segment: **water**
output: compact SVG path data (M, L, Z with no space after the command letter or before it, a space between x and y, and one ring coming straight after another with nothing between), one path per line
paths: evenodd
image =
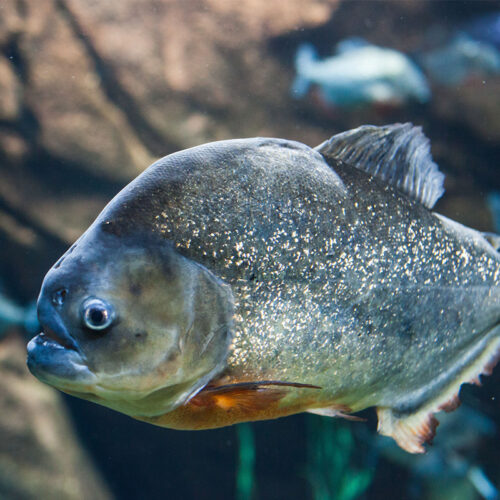
M421 126L431 140L434 159L446 175L446 193L435 210L481 231L498 231L498 209L500 141L500 80L497 47L482 36L479 44L466 44L459 54L448 52L459 35L474 36L477 20L500 11L499 1L350 1L290 0L286 2L202 0L127 0L91 4L82 0L4 1L0 3L0 277L2 296L27 309L37 295L44 273L89 224L112 196L157 157L204 142L235 137L268 136L298 140L313 147L337 132L368 123L379 124L410 121ZM499 368L480 387L464 386L460 397L466 404L443 422L431 452L423 457L411 456L394 448L388 439L376 437L376 420L372 411L362 412L365 424L309 415L201 432L172 431L141 423L102 407L67 396L60 398L26 372L24 365L24 332L21 319L12 322L0 343L0 369L4 383L0 395L0 498L233 499L379 499L386 498L459 499L494 498L494 489L500 487L499 452ZM292 92L297 50L306 43L316 48L318 62L334 58L338 44L355 37L370 45L394 51L424 75L431 96L424 98L407 70L384 73L384 58L364 80L356 70L371 63L346 60L341 79L335 72L327 82L310 78L299 94Z

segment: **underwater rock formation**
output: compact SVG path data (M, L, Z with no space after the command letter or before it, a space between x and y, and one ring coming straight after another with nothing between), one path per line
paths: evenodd
M73 431L69 422L67 413L58 394L39 383L30 375L25 365L25 353L24 342L15 335L11 335L0 342L0 371L2 378L2 387L0 394L0 497L5 499L42 500L56 499L67 500L79 500L85 498L104 500L112 499L110 493L88 459Z
M137 174L156 157L208 140L228 138L238 130L239 135L250 135L256 130L265 135L274 129L268 120L268 109L286 109L288 77L281 64L267 51L266 43L271 38L293 30L297 25L312 27L327 22L338 3L330 0L289 1L285 10L279 5L260 0L246 0L234 5L225 1L207 0L196 3L178 1L170 2L131 1L91 4L81 0L4 0L0 18L0 113L0 247L4 248L0 270L12 278L19 294L28 299L53 258L55 246L63 247L76 238L100 210L111 194ZM15 256L27 252L31 266L30 272ZM13 265L21 276L13 276ZM290 117L282 117L289 127Z

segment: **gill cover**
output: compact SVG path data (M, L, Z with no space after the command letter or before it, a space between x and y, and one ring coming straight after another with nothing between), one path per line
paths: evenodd
M202 266L178 254L167 240L153 233L115 234L104 229L106 225L96 224L89 229L49 272L44 281L38 305L44 330L51 336L54 329L49 325L62 324L71 341L62 344L69 361L77 352L93 377L82 379L70 370L51 373L49 343L38 341L30 353L30 367L36 376L64 391L132 415L157 415L171 410L188 400L223 369L231 342L233 303L230 288ZM58 363L61 364L62 350L58 348ZM64 301L60 300L61 289L66 291ZM44 360L43 367L36 360Z

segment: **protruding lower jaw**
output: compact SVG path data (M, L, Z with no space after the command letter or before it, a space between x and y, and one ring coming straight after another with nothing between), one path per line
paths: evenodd
M27 364L32 374L42 381L63 390L85 391L86 387L95 385L97 381L97 377L90 371L81 355L77 350L64 346L55 340L42 333L35 337L29 342L27 347L28 355Z

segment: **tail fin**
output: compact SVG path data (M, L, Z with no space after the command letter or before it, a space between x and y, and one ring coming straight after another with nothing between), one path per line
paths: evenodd
M297 75L291 87L291 93L294 98L301 98L306 94L310 86L311 82L308 77L309 69L318 59L318 56L316 51L312 45L308 43L305 43L299 46L295 59L295 67Z

